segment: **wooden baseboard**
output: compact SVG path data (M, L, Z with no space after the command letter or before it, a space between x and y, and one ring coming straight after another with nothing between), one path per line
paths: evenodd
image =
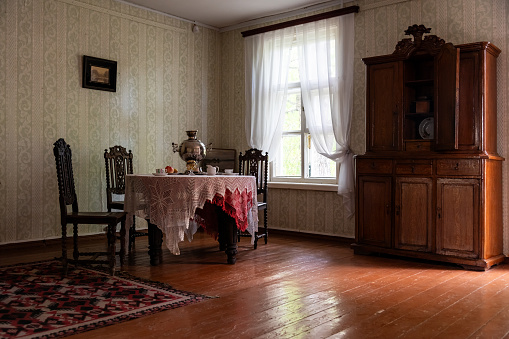
M31 241L24 242L12 243L0 245L0 252L3 252L15 249L17 250L24 249L30 250L36 248L42 248L50 246L60 246L61 242L61 238L54 238L50 239L47 239ZM106 234L95 234L91 235L85 235L79 236L79 240L81 243L88 242L93 242L97 241L104 240ZM72 242L72 233L69 237L68 233L67 240ZM139 231L145 232L148 230L140 230Z
M47 239L31 241L24 242L12 243L0 245L0 251L6 251L16 249L16 250L23 249L31 249L44 247L51 246L60 246L61 242L61 238L54 238L52 239ZM103 234L95 234L93 235L84 235L79 237L80 241L95 241L99 239L104 239L105 235ZM68 239L72 239L72 234Z
M290 237L305 237L319 240L332 241L349 245L351 244L356 240L344 237L325 235L292 231L287 230L273 229L268 228L269 238L270 240L270 234L278 234ZM52 246L60 246L61 242L61 238L53 238L55 239L38 240L0 245L0 252L4 251L24 249L31 249ZM84 235L79 237L80 242L87 241L96 241L104 238L104 234L96 234L92 235ZM203 231L201 227L197 231ZM72 236L67 238L72 239Z
M287 230L273 229L268 228L269 240L270 238L270 234L278 234L295 237L303 237L315 239L320 240L333 241L349 245L355 242L356 239L337 236L326 235L310 233L300 232Z

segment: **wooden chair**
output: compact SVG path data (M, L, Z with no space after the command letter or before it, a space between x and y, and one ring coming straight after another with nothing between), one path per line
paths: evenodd
M130 149L128 153L124 147L117 145L105 150L104 155L106 171L106 182L107 204L108 213L112 211L112 209L120 210L124 210L124 200L117 201L113 200L113 194L120 195L125 195L125 178L126 174L133 174L133 155ZM133 223L129 230L129 253L135 244L135 238L141 236L147 236L148 233L137 231L135 225L135 217L133 217Z
M237 154L235 149L212 148L206 152L206 157L202 160L200 164L203 171L206 172L207 170L207 165L215 166L219 167L220 171L224 171L224 169L236 169L236 158Z
M68 261L76 263L94 263L107 264L112 275L115 271L116 254L120 255L120 263L123 264L125 252L124 239L125 241L125 225L127 212L80 212L78 206L77 195L75 189L72 162L72 153L69 145L61 138L54 143L53 151L55 158L58 181L60 212L61 210L62 244L62 254L63 274L67 275ZM107 225L107 251L103 252L79 252L78 245L78 226L82 224L88 224ZM73 260L67 260L67 224L73 224ZM116 236L116 225L121 222L120 240L121 244L121 248L118 253L115 248ZM96 260L100 256L107 256L107 260ZM91 259L79 259L81 256L91 256ZM70 204L72 207L71 211L67 211Z
M263 155L261 150L253 149L254 148L247 150L244 155L240 151L239 158L239 175L252 175L256 177L258 200L258 211L263 210L264 226L263 232L257 232L255 236L254 249L257 248L258 239L264 238L266 245L267 243L268 234L267 223L267 191L268 169L268 154L267 152ZM240 237L250 237L251 235L247 233L238 232L238 239L240 242Z

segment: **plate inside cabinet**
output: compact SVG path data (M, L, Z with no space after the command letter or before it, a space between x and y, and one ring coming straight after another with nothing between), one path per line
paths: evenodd
M433 139L434 137L434 118L432 117L428 117L421 121L420 125L419 126L419 132L420 136L424 139Z

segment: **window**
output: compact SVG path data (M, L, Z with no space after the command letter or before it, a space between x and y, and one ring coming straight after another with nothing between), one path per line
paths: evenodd
M338 167L337 163L319 154L316 150L311 140L311 136L307 127L301 95L301 86L299 76L299 54L297 48L292 48L288 76L288 90L282 136L278 153L272 160L271 175L271 181L306 182L329 183L333 184L337 182L337 177Z

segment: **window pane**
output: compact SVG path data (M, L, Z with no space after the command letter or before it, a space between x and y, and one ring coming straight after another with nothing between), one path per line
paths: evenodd
M301 98L300 91L296 92L289 92L287 96L286 110L284 120L283 131L301 131Z
M288 73L288 82L291 83L296 82L300 82L299 71L299 55L298 48L292 48L290 52L290 61Z
M282 140L280 156L281 161L278 163L276 176L294 176L301 177L301 144L300 135L284 135Z
M308 176L311 178L336 178L336 163L333 161L319 154L314 147L313 143L311 143L311 149L308 149L308 157L309 161L308 168Z

